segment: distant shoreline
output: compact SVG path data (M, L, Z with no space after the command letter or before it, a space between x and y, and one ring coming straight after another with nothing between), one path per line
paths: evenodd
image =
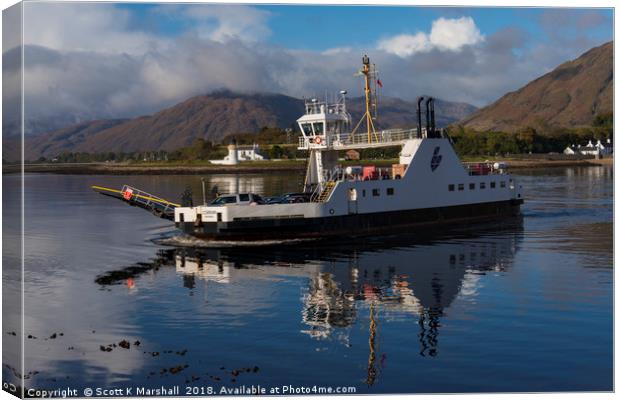
M277 172L303 172L306 168L306 161L288 161L281 163L277 162L245 163L234 166L212 165L147 165L125 164L91 163L51 164L28 164L24 166L24 172L29 173L41 173L87 175L184 175L254 173ZM613 158L603 158L605 159L555 160L538 159L534 160L516 160L505 159L509 169L521 169L559 167L584 166L613 165ZM3 165L2 170L3 174L18 174L21 170L21 165ZM389 165L398 161L395 160L367 160L357 163L362 164Z
M521 169L536 168L559 167L584 166L592 166L613 165L613 158L604 158L602 159L568 160L507 160L506 162L508 165L509 169Z
M29 173L75 174L80 175L184 175L191 174L195 175L202 174L258 173L271 172L293 172L305 170L305 162L292 163L288 162L283 164L275 163L272 165L252 165L253 163L242 164L235 166L211 165L173 165L169 166L161 165L110 164L98 163L72 164L28 164L24 166L24 172ZM20 165L3 165L3 174L20 173Z

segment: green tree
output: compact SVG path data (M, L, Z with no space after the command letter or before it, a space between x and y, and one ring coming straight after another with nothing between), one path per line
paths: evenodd
M281 159L285 153L283 149L283 148L278 145L273 145L269 150L269 157L272 159Z

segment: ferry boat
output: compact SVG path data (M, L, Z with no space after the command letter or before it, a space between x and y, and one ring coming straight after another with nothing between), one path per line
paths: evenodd
M410 129L376 130L376 69L364 55L360 74L364 79L365 113L352 130L352 118L346 107L346 91L340 92L339 98L333 103L312 99L305 102L305 114L297 120L301 132L298 148L309 152L303 192L307 195L308 201L282 204L278 203L264 204L259 201L239 202L241 195L235 194L236 201L218 201L196 206L181 206L128 187L119 191L98 187L93 188L98 191L150 209L161 217L173 219L176 227L191 236L207 240L244 241L301 238L322 238L332 236L360 236L378 233L462 224L517 215L523 202L521 185L507 172L504 163L464 165L459 159L445 130L435 127L434 98L419 97L417 103L417 126ZM399 162L388 168L372 166L341 166L338 155L350 150L385 148L400 146ZM425 113L425 127L421 124Z

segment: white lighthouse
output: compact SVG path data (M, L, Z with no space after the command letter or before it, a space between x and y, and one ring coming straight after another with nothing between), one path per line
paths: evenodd
M265 159L259 152L259 147L257 144L242 146L238 146L235 139L233 138L228 146L228 155L220 160L213 160L209 161L213 164L222 165L236 165L242 161L260 161Z
M238 159L237 150L236 139L233 137L228 146L228 155L224 159L220 160L213 160L209 161L213 164L224 165L237 165L239 161Z
M238 164L238 159L237 150L236 139L233 138L228 146L228 157L227 155L229 165L234 165Z

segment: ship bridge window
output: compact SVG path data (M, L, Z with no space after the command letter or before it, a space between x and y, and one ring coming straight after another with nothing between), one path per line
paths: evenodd
M322 122L317 122L319 123L314 123L314 129L315 135L323 135L324 133L324 123Z
M313 133L311 124L309 123L303 123L305 124L301 124L302 129L304 134L306 135L310 135Z
M453 184L449 184L448 186L448 190L450 191L454 191L455 189L455 185Z

